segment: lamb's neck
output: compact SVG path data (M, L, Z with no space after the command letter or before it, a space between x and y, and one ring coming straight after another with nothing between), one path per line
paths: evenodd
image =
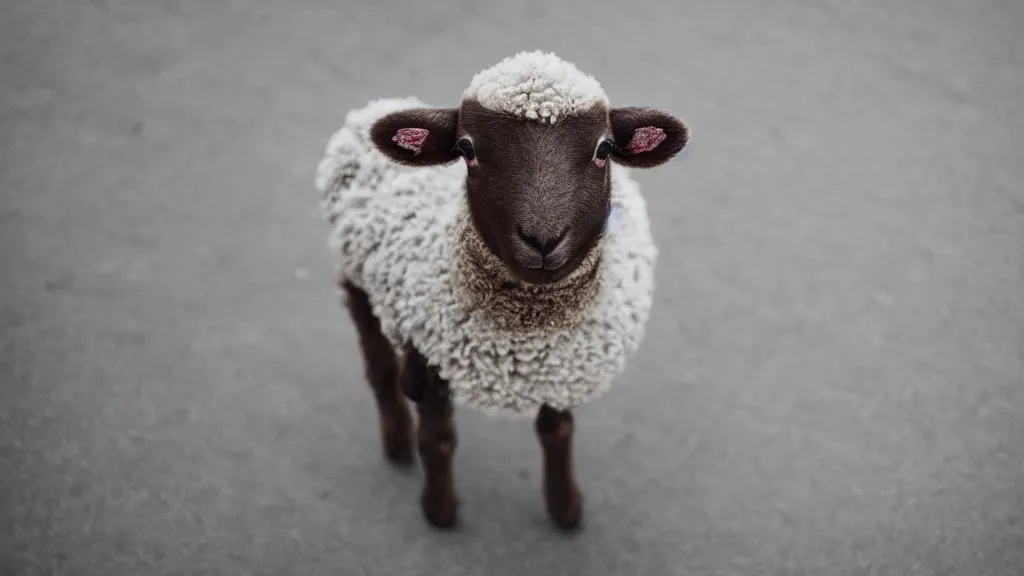
M504 263L489 250L473 224L467 209L460 211L457 217L456 232L452 237L456 263L453 277L462 293L472 301L472 307L485 313L501 328L527 331L571 326L580 321L595 299L601 282L601 244L596 245L572 273L555 283L544 285L534 285L526 283L513 276Z

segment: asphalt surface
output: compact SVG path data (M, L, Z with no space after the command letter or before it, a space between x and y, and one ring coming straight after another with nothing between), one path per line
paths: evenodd
M1018 576L1024 573L1024 386L1021 375L1024 94L1024 3L989 0L640 2L432 2L65 1L3 3L0 14L0 574L5 576L320 575L899 575ZM662 251L653 319L642 351L609 397L578 412L577 469L586 496L587 526L573 537L549 527L539 491L539 449L529 426L460 410L456 471L464 524L458 533L433 533L418 516L419 474L394 471L381 458L374 413L349 321L338 301L312 176L324 144L347 109L377 97L411 95L452 106L474 73L519 49L551 49L599 77L615 105L657 105L681 114L694 130L689 151L667 167L640 174Z

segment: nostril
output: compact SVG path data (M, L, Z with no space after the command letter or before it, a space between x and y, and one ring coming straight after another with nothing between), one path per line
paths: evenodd
M517 229L518 234L523 241L542 255L547 255L554 251L556 247L560 244L566 235L567 229L557 236L532 234L527 232L520 226Z
M544 245L542 249L543 254L547 255L552 253L562 242L567 235L568 229L565 229L557 236L547 241Z
M532 247L538 251L543 253L543 242L534 236L529 234L525 232L520 225L517 229L519 237L528 245Z

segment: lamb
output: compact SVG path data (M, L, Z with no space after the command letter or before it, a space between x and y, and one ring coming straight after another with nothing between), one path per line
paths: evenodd
M474 76L456 108L432 107L414 97L380 99L348 112L341 128L331 136L317 168L316 183L331 230L329 245L338 258L338 285L357 331L367 378L375 395L383 451L396 465L413 462L413 436L425 475L420 503L425 520L437 528L455 527L458 518L452 464L457 441L453 403L492 413L531 417L543 451L544 495L548 514L556 525L570 530L581 525L583 505L572 467L573 409L604 395L640 345L651 309L657 251L650 229L645 202L628 170L658 167L674 157L689 141L689 127L668 112L645 107L612 107L598 80L550 52L518 52ZM406 397L416 406L419 422L415 432Z

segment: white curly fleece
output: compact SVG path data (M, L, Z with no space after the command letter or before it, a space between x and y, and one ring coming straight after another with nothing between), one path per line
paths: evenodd
M483 106L491 110L509 113L528 120L553 124L560 118L598 103L608 104L608 100L599 82L591 76L581 71L574 65L561 59L552 53L534 51L518 53L475 75L463 95L463 99L475 99Z
M322 210L332 225L330 245L339 257L339 277L366 291L385 335L398 351L409 341L449 383L454 402L492 413L532 415L545 403L559 409L573 409L605 393L641 343L652 300L654 267L657 251L650 235L646 206L638 187L621 165L612 167L612 212L603 246L591 298L582 298L564 315L543 316L544 324L527 321L545 299L573 301L565 292L580 280L578 272L553 287L523 287L518 295L507 299L480 288L502 275L500 262L487 254L469 220L464 191L465 166L461 163L436 168L405 168L390 161L370 145L369 130L374 121L390 111L427 105L415 98L377 100L348 113L343 127L331 137L319 166L315 183L323 195Z

